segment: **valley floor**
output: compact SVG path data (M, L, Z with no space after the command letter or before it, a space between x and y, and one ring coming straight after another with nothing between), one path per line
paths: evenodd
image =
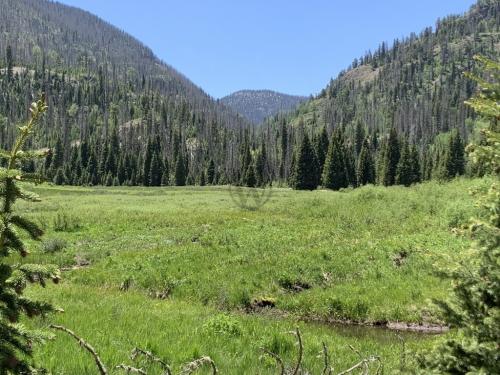
M446 298L450 283L436 277L433 272L439 267L449 265L465 256L469 241L456 228L466 223L476 209L467 190L487 185L488 181L460 179L446 184L431 182L409 188L368 186L357 190L300 192L274 188L269 201L255 211L241 209L225 187L183 188L88 188L39 186L35 188L44 201L28 207L21 203L20 209L45 225L47 233L43 244L31 243L34 250L27 261L59 264L64 270L62 283L44 289L32 288L30 293L53 302L66 312L33 323L42 328L54 321L74 330L90 342L110 366L130 362L127 355L136 346L154 351L178 369L182 364L202 355L210 355L225 374L275 373L272 360L263 358L260 347L265 347L291 360L296 352L295 339L287 332L299 326L305 339L305 366L316 374L322 370L321 342L326 341L337 369L345 369L360 359L347 345L352 345L364 355L380 355L386 369L399 367L401 359L401 343L395 332L372 328L334 328L326 324L307 323L303 320L374 322L401 321L419 323L433 322L427 312L430 298ZM95 374L93 360L67 337L59 334L57 339L36 351L37 361L56 373L75 374ZM430 346L436 336L405 334L408 350ZM262 312L261 305L271 306Z

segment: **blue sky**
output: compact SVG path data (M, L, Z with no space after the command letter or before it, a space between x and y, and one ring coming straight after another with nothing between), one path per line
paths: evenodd
M419 32L427 26L433 26L437 18L466 11L475 1L471 0L245 0L59 0L60 2L79 7L89 11L131 34L148 46L162 59L185 75L211 95L217 98L241 89L270 89L291 94L309 95L319 92L330 79L369 49L375 50L382 41L390 42L395 38L405 36L412 32Z

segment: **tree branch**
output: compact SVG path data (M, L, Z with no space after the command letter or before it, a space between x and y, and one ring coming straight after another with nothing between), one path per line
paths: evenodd
M108 373L102 361L97 353L93 347L81 338L79 337L72 331L63 326L55 325L52 324L48 327L58 330L62 331L66 333L76 339L80 345L90 353L93 357L101 375L107 375Z

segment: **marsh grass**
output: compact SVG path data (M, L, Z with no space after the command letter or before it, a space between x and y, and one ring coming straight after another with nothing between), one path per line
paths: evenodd
M480 188L488 181L459 179L446 184L431 182L409 188L368 186L356 190L300 192L274 188L272 198L258 210L250 211L238 208L224 187L187 188L122 188L36 187L44 201L28 211L32 218L39 219L67 212L79 222L79 230L57 232L69 245L56 253L33 253L29 261L57 263L63 267L75 266L75 259L86 259L86 266L64 273L64 286L31 292L52 299L67 312L52 319L76 331L91 341L109 363L123 364L131 348L137 346L153 350L171 363L179 365L204 355L210 356L225 373L254 373L263 364L258 361L260 347L276 348L285 359L292 355L294 342L280 333L295 328L297 318L327 320L424 322L429 298L443 298L448 292L450 284L434 275L435 266L455 262L464 256L469 241L452 228L465 225L474 212L473 198L466 193L469 188ZM388 366L397 366L399 340L381 343L377 338L344 337L326 327L302 323L308 357L316 358L323 341L327 341L337 360L346 365L354 363L356 358L346 345L351 344L366 353L382 355ZM92 363L62 336L39 352L38 359L53 369L67 373L92 373ZM264 298L274 301L270 314L242 314L254 301ZM227 326L241 328L241 335L228 335L218 331L233 330ZM427 340L410 342L407 346L427 345ZM268 357L269 367L269 374L274 372L274 362ZM229 316L211 323L213 316ZM130 280L128 287L120 289L124 280ZM53 235L54 228L48 228L47 238ZM162 298L150 298L160 293Z

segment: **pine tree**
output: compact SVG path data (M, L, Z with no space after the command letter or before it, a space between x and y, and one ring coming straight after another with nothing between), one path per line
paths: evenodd
M62 185L65 183L66 179L66 178L62 169L63 168L58 168L54 178L53 180L54 184L58 185Z
M317 188L318 184L318 164L316 156L310 141L308 135L304 134L300 148L296 156L293 175L293 183L292 187L297 190L313 190Z
M397 132L395 128L392 128L389 134L389 137L385 146L383 162L383 166L382 175L383 178L382 183L386 186L394 185L396 181L397 167L399 162L400 154L400 147Z
M316 153L318 160L318 166L320 173L322 173L324 166L329 146L329 142L328 135L326 128L327 127L323 127L322 130L317 138L315 143Z
M180 152L177 159L175 167L175 185L178 186L184 186L186 185L187 175L186 166L182 152Z
M27 329L19 321L23 315L29 317L42 316L52 311L52 306L47 303L33 300L22 293L29 283L40 283L43 287L47 279L51 279L57 283L60 277L59 270L54 266L13 262L6 259L14 253L26 258L28 252L15 227L26 231L32 239L38 240L44 234L36 223L13 212L13 204L18 198L33 202L38 200L37 196L32 193L24 191L17 181L36 182L40 180L17 169L23 160L43 157L46 153L23 151L25 143L43 114L47 109L43 98L30 106L31 118L27 124L19 128L20 132L11 151L0 151L0 158L7 161L6 167L0 167L0 194L2 202L1 208L0 237L0 259L5 259L0 262L0 330L1 334L0 345L0 374L30 374L35 371L29 361L29 357L32 353L34 343L43 341L47 336Z
M149 186L161 186L162 172L161 163L157 154L155 152L151 161L150 170L148 174L150 179L148 187Z
M297 190L315 190L318 186L318 161L310 140L308 135L304 133L300 147L295 157L292 187Z
M329 189L337 190L348 187L349 183L346 166L346 157L343 137L340 129L336 129L333 134L325 162L322 178L322 186Z
M360 153L365 139L365 130L360 120L356 123L355 134L355 143L356 153L357 157Z
M253 164L250 164L247 169L244 180L245 182L245 186L253 188L256 187L257 182L255 172L255 168Z
M261 187L265 185L268 181L267 182L266 170L267 156L266 147L264 141L262 141L261 149L257 156L255 163L255 168L256 186Z
M401 148L401 153L397 167L396 171L396 175L395 184L399 185L410 186L413 181L413 173L414 173L411 156L410 148L407 141L403 141Z
M448 145L445 156L444 167L444 179L450 179L460 175L463 175L465 170L465 152L463 143L460 134L456 131L451 134L449 140Z
M13 77L13 58L12 47L9 45L8 45L6 50L7 70L7 77L9 81L11 81Z
M410 155L412 170L412 183L417 183L421 182L422 178L421 175L421 171L420 158L418 150L416 146L412 145L410 149Z
M144 157L143 172L143 185L145 186L149 186L151 179L150 173L151 169L151 164L153 157L153 145L151 141L152 140L148 140L146 148Z
M215 178L215 164L213 160L214 159L211 159L208 165L207 170L207 178L208 184L214 184L216 183Z
M358 185L363 186L361 185L371 184L375 183L375 166L372 151L370 147L369 139L365 138L360 151L358 159L357 172L357 177Z
M281 157L279 171L281 180L283 181L287 179L286 172L286 164L288 148L288 132L287 127L285 122L283 121L281 129ZM291 168L293 174L293 168ZM294 160L293 157L292 160Z
M447 302L439 301L438 305L441 309L443 320L458 331L437 347L433 352L419 358L419 365L428 372L454 374L500 374L500 353L498 347L500 340L500 250L500 192L498 184L498 178L500 171L500 133L499 128L500 112L498 106L500 99L500 64L482 57L475 57L484 69L489 71L494 81L489 82L469 74L479 84L480 92L468 102L479 115L490 122L490 126L486 133L485 143L468 147L472 160L479 161L490 167L490 171L495 177L487 195L482 197L483 217L477 220L469 226L474 243L471 251L474 255L466 258L463 265L457 270L450 273L453 280L453 299Z

